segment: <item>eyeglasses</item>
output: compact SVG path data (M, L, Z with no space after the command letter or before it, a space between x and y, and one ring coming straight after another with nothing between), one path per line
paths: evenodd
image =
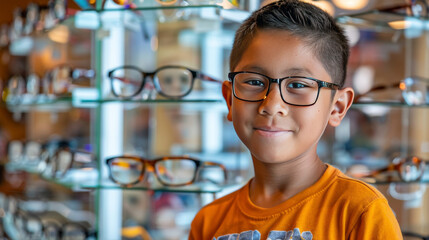
M239 72L231 72L227 75L232 84L234 96L238 99L251 102L263 101L269 93L271 84L276 83L278 84L282 100L288 104L296 106L310 106L315 104L318 99L321 87L328 88L332 90L338 90L339 88L338 84L331 83L308 77L296 76L291 76L275 79L262 74L261 73L245 71L241 71Z
M380 11L392 12L396 12L400 14L405 14L409 16L420 17L427 17L429 8L428 3L424 0L405 0L405 4L400 4L402 5L376 9Z
M111 89L114 96L124 99L130 99L139 94L148 82L148 79L151 79L153 86L158 93L163 96L170 99L178 99L186 96L191 92L196 78L207 81L222 83L220 81L210 77L198 71L192 70L188 68L180 66L164 66L157 69L153 72L145 72L134 66L121 66L108 72L108 76L111 81Z
M38 96L43 95L51 98L67 96L71 93L74 87L79 83L79 86L89 86L91 83L87 81L95 77L95 71L91 69L73 68L65 65L63 66L59 66L45 73L44 77L41 80L38 75L34 73L28 75L27 79L19 75L15 75L10 78L8 82L7 87L3 89L3 98L10 104L17 104L30 103L36 101Z
M58 179L64 177L66 174L73 166L81 170L91 168L89 169L94 169L96 164L95 159L92 153L80 150L73 150L69 147L59 147L53 155L48 153L49 152L44 152L43 158L39 166L39 170L41 174L47 177L54 178Z
M226 170L222 164L206 161L202 161L185 156L171 156L150 160L133 156L118 156L106 160L109 170L111 180L118 184L125 187L129 187L136 184L144 179L146 172L150 171L154 172L159 182L165 186L175 187L189 185L197 181L197 179L202 178L219 185L225 183L227 179Z
M96 237L97 235L95 231L90 231L85 227L77 223L72 222L68 222L60 226L57 224L52 222L50 223L43 224L43 233L44 239L49 240L80 240L80 239L84 240L89 238L90 237Z
M425 236L421 234L416 233L407 231L402 231L402 234L404 238L405 236L404 240L429 240L429 236Z
M30 141L24 142L17 140L13 140L8 143L8 149L7 153L9 161L13 163L18 163L29 164L37 162L39 160L42 149L42 144L38 142L34 141Z
M13 214L13 221L16 229L19 233L20 237L24 239L34 239L57 240L84 240L97 235L95 231L90 231L85 227L80 224L73 222L67 222L60 225L53 222L49 222L43 223L42 219L37 215L20 209Z
M49 96L62 96L70 94L72 90L75 86L74 84L78 82L81 84L95 77L95 71L91 69L73 68L69 66L59 66L47 72L42 80L42 84L44 93ZM91 83L87 83L84 85L88 85Z
M389 174L394 174L399 177L401 181L406 182L412 182L420 180L424 173L425 169L425 161L417 157L413 156L407 157L395 157L391 164L387 166L387 167L375 170L369 173L358 174L354 174L355 177L374 178L384 173Z

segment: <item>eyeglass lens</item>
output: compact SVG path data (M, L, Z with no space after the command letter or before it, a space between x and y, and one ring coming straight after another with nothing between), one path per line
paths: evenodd
M399 165L398 171L401 179L406 182L416 181L420 179L424 172L425 166L425 162L414 157L411 158L398 158L394 159L393 163L398 163Z
M46 240L55 240L60 239L59 234L59 232L58 227L51 225L47 225L49 226L45 226L44 231L44 236Z
M429 104L429 80L409 77L402 81L401 87L402 91L402 94L405 101L408 105L416 105Z
M288 103L298 105L311 105L316 101L319 87L317 82L310 79L294 77L295 78L289 78L283 79L280 85L281 92L283 100ZM239 73L235 75L233 84L234 86L234 92L237 98L250 101L256 101L263 100L268 93L268 88L270 84L270 79L262 75L254 73Z
M139 181L140 177L141 174L144 168L144 163L143 163L136 159L130 158L116 158L108 164L110 168L111 174L112 176L115 181L121 184L128 184L133 183Z
M186 159L175 159L173 160L167 159L160 161L156 162L155 167L158 176L163 183L170 185L181 185L189 183L195 178L196 169L197 167L194 161Z
M192 86L193 75L189 70L182 68L165 68L156 72L154 78L155 84L157 84L161 93L166 96L173 97L180 97L186 94L191 90Z
M57 152L56 166L56 174L60 175L60 176L64 175L66 171L70 168L71 162L72 164L73 154L68 150L61 150Z

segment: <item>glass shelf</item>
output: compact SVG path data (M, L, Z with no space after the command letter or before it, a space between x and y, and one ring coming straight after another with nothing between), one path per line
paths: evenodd
M385 185L393 183L402 184L417 184L415 183L429 184L429 172L426 170L423 176L420 180L405 182L401 180L397 174L392 174L388 175L384 174L381 174L375 177L363 177L359 178L351 176L354 178L365 182L370 184L379 185Z
M46 111L57 112L70 110L72 108L95 108L101 104L116 103L121 103L127 106L137 105L135 106L158 104L173 105L177 106L179 104L189 103L198 104L216 104L225 102L223 99L181 99L177 100L165 99L134 100L109 99L87 100L75 100L70 97L61 97L63 98L52 99L18 104L6 103L7 109L12 112L19 112L42 111Z
M96 189L112 189L138 191L148 191L171 192L194 193L216 193L222 191L223 187L227 186L217 187L219 186L200 184L196 184L185 186L180 187L146 186L140 186L124 187L117 184L113 182L109 179L104 179L100 181L96 180L71 181L59 179L55 179L43 178L47 181L51 182L67 187L71 189L89 189L87 190Z
M429 183L429 179L427 179L416 181L405 182L399 179L399 177L384 178L374 178L370 177L372 178L354 178L363 181L369 184L378 185L385 185L393 183L408 184L422 183L427 184Z
M60 97L62 98L48 99L40 99L32 101L28 101L16 103L6 102L6 105L8 109L12 112L18 112L41 111L64 111L68 110L72 107L71 102L72 104L72 98L70 97Z
M6 164L6 169L11 172L18 171L24 171L38 176L43 180L75 190L108 189L118 189L127 190L148 191L172 192L195 193L216 193L221 191L227 187L236 186L233 184L227 184L220 186L209 183L203 183L177 187L165 187L157 183L153 186L149 186L137 184L130 187L125 187L115 183L111 180L107 178L105 179L98 179L98 173L96 169L72 169L68 171L64 177L55 179L41 174L37 162L32 162L28 163L10 163Z
M392 12L383 11L375 10L365 12L344 16L340 16L336 17L337 22L342 24L353 25L360 28L369 29L382 32L391 31L403 30L408 27L412 28L417 27L427 28L427 23L429 20L428 18L408 16L403 14Z
M373 101L368 101L369 102L356 102L352 104L352 107L359 108L367 107L369 106L386 107L405 108L428 108L429 106L429 104L419 105L410 105L405 103L399 102L378 101L371 102Z
M131 100L111 99L101 99L99 100L83 100L80 102L85 103L101 103L99 104L106 103L110 103L115 102L120 103L124 103L145 104L171 104L190 103L219 103L224 101L220 99L180 99L176 100L166 99L159 99L139 100Z
M131 11L135 12L142 11L165 10L172 9L170 10L178 9L176 10L185 9L192 9L211 8L222 9L224 8L220 5L216 4L197 4L193 5L188 5L184 6L176 5L165 6L159 5L146 5L138 6L131 8L123 7L118 5L114 8L112 8L106 7L100 10L94 9L87 9L81 11L85 12L104 12L125 11Z

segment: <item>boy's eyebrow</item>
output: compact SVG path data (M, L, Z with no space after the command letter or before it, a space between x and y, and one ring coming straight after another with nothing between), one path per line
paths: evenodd
M294 67L296 68L290 68L285 71L287 75L291 76L292 75L312 75L312 74L311 70L310 70L306 68Z
M280 77L284 77L297 75L306 76L311 76L313 75L311 70L307 68L297 67L294 67L286 69L282 72L282 76L278 76ZM259 66L253 65L243 66L243 70L248 71L252 71L264 74L266 74L269 72L264 68Z

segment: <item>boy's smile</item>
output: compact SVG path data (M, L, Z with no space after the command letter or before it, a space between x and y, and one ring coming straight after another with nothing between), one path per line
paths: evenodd
M250 150L254 158L266 163L280 163L303 158L316 158L317 143L330 119L331 113L334 109L332 94L331 90L327 88L321 88L319 98L313 106L293 106L286 103L282 100L279 88L277 83L272 83L269 92L263 101L255 102L249 102L238 99L233 96L230 82L225 82L224 87L224 95L229 105L228 119L232 120L238 136ZM251 71L261 73L273 78L281 78L294 75L319 79L328 82L332 82L331 78L321 63L315 56L312 49L306 45L300 38L290 35L287 31L271 30L261 30L256 33L237 66L233 71Z

